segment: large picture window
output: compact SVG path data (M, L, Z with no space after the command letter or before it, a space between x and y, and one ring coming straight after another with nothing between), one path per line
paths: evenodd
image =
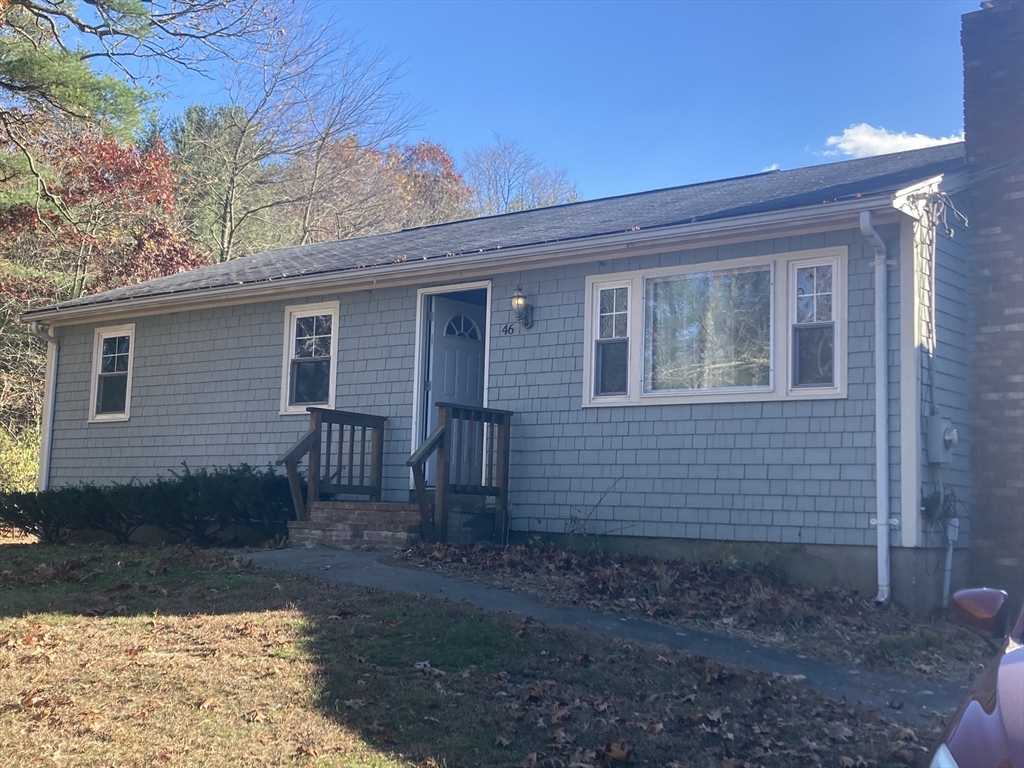
M645 403L685 403L845 397L845 297L846 247L838 247L716 263L587 277L584 405L637 405Z
M771 266L744 270L721 270L646 280L644 392L770 388L772 283Z
M308 406L318 405L332 407L334 402L337 356L336 351L338 304L326 304L289 307L286 311L284 374L282 384L282 413L305 413Z
M113 327L96 329L94 336L93 371L91 386L91 403L89 417L90 421L115 421L128 420L130 413L131 385L133 362L135 325Z

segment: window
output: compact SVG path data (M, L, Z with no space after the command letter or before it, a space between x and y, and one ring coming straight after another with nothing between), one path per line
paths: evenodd
M629 288L625 286L600 288L597 306L597 325L598 329L594 355L596 372L594 392L595 396L628 395L629 335Z
M447 325L445 331L445 336L452 337L469 339L475 341L480 341L480 334L476 324L471 318L463 315L457 315L450 320Z
M584 405L753 401L844 397L845 293L846 247L825 249L706 264L588 277L587 289Z
M89 421L121 421L129 419L135 325L122 326L96 329L94 336L94 353L90 400Z
M792 328L793 387L833 386L834 381L835 329L833 318L833 278L834 268L832 264L818 264L809 266L795 265L792 271L795 283L791 301L794 312Z
M644 392L683 391L770 387L772 274L770 266L746 270L724 270L694 273L677 277L646 280L645 353Z
M285 345L282 384L282 413L305 413L307 407L317 405L331 407L335 400L335 388L337 361L336 347L338 308L337 303L287 307L286 312Z

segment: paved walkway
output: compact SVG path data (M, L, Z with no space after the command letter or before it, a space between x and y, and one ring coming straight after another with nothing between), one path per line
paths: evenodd
M512 612L550 624L581 628L650 645L660 644L713 658L724 663L741 665L769 673L804 676L807 685L828 695L855 700L882 709L888 716L921 723L933 712L948 714L956 709L968 686L956 683L916 681L886 676L807 658L801 655L754 646L742 640L684 628L672 627L643 619L609 616L584 609L547 607L535 597L451 578L427 571L392 566L378 561L382 553L315 548L305 549L292 548L259 552L251 555L254 562L264 567L293 571L340 583L468 602L482 609L498 612ZM901 710L895 710L888 706L888 702L904 702Z

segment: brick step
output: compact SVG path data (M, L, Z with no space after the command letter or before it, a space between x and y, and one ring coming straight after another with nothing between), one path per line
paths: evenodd
M365 546L382 547L408 547L420 540L418 525L416 531L369 529L363 529L342 523L309 521L293 521L288 524L290 542L297 547L310 547L321 546L341 549Z
M420 515L418 506L411 504L363 502L317 502L312 507L310 517L313 522L323 522L342 523L366 530L378 530L409 533L419 531Z
M320 509L334 511L360 511L371 510L382 513L396 512L401 513L418 511L418 505L411 503L383 502L351 501L318 501L313 503L313 509Z

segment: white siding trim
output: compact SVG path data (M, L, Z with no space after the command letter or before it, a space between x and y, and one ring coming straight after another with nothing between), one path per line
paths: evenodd
M340 305L339 301L285 306L284 314L284 332L281 383L280 415L308 415L307 408L315 404L289 405L289 398L292 344L294 340L294 328L297 317L330 314L332 318L331 355L330 362L328 403L315 405L322 407L335 408L336 400L337 373L340 331L339 327Z
M59 355L59 345L51 341L47 341L47 357L41 419L41 435L39 455L39 468L37 478L37 486L39 490L47 490L49 485L49 475L56 388L56 378Z
M94 330L92 367L90 381L90 399L88 417L88 423L100 423L126 421L130 419L130 411L132 392L133 370L136 342L135 331L135 323L116 326L99 327ZM117 413L97 414L98 380L102 356L102 342L105 338L129 335L128 367L126 385L125 408L123 413Z
M918 245L914 229L920 224L906 215L900 224L900 318L899 349L901 369L900 396L900 451L901 481L900 485L901 543L902 547L918 547L920 542L921 435L920 324L916 261L918 257Z

